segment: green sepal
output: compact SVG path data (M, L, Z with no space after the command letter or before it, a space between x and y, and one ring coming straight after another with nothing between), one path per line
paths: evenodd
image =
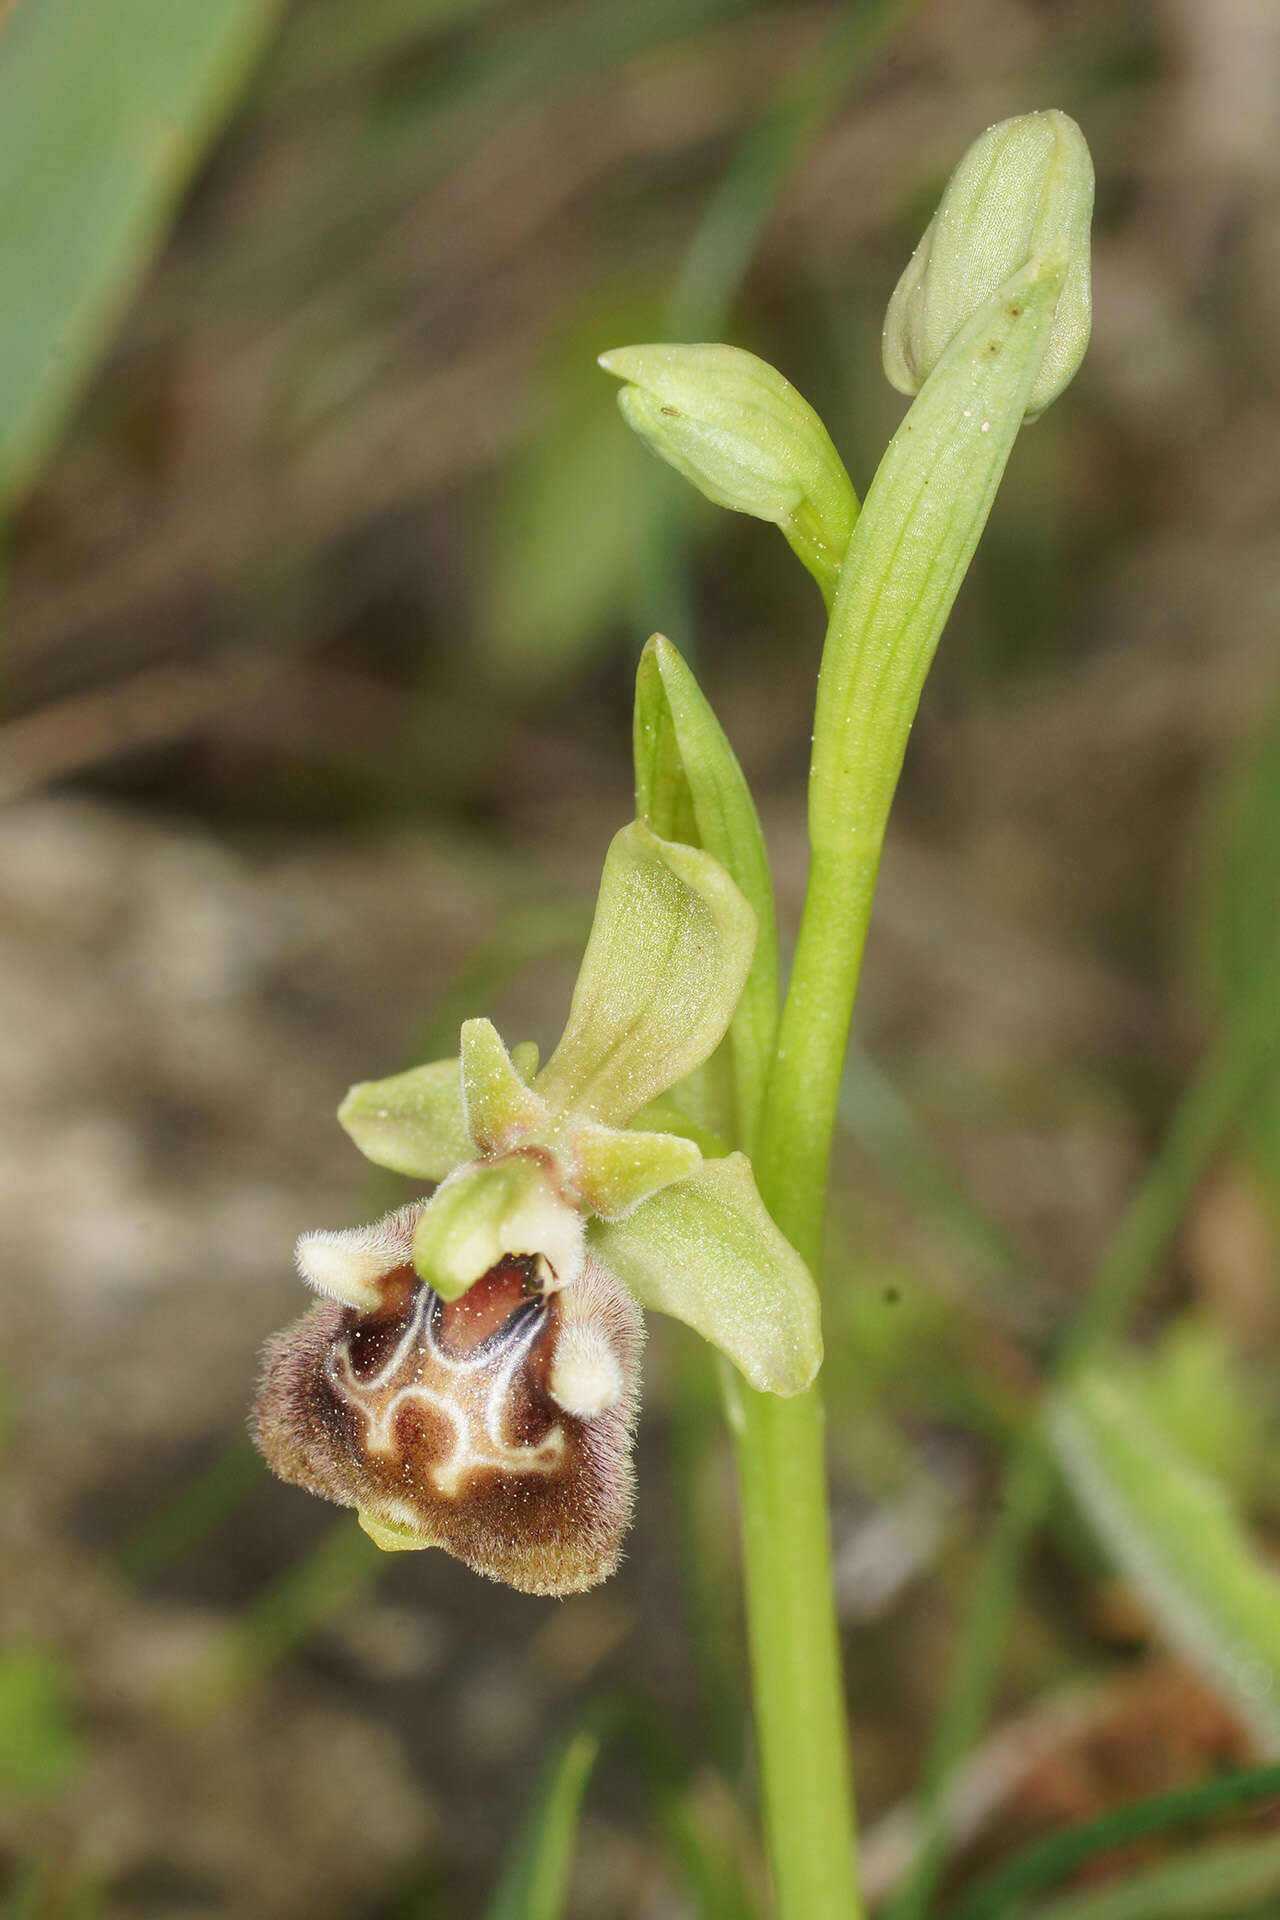
M593 1122L581 1122L573 1131L574 1183L577 1193L592 1213L606 1220L618 1221L659 1190L693 1174L701 1163L701 1151L691 1140L680 1135L603 1126Z
M699 343L629 346L602 354L598 364L624 382L618 401L626 421L648 446L715 503L777 524L830 603L859 506L845 468L819 416L782 374L757 356L726 344Z
M692 1177L659 1192L619 1223L595 1221L588 1228L588 1246L646 1308L676 1317L720 1349L755 1389L790 1396L811 1384L823 1357L817 1288L804 1262L779 1231L766 1210L745 1154L736 1154L704 1163Z
M553 1114L563 1112L611 1125L624 1125L638 1109L695 1070L712 1053L728 1026L751 964L756 932L754 911L721 865L706 852L660 840L638 821L616 834L606 857L594 918L563 1036L533 1085Z
M633 727L637 812L656 833L705 849L728 871L756 914L758 932L751 968L729 1030L738 1137L749 1150L753 1143L777 1030L780 974L774 897L767 853L758 814L744 774L718 720L679 651L662 635L653 635L643 651L637 675Z
M1092 161L1083 134L1068 114L1050 109L997 122L974 141L950 178L938 208L890 299L882 338L885 375L899 391L915 395L975 313L1026 267L1061 265L1061 285L1036 378L1027 397L1025 419L1035 419L1070 382L1086 351L1091 325L1090 226L1094 189Z
M491 1020L475 1017L463 1023L460 1038L460 1063L463 1106L468 1134L477 1153L498 1153L511 1144L515 1137L547 1122L546 1104L532 1093L520 1074Z
M348 1093L338 1111L339 1121L362 1153L376 1164L417 1179L440 1180L474 1154L466 1127L459 1060L455 1058L420 1066L382 1080L356 1084Z
M447 1301L458 1297L506 1256L543 1256L558 1286L568 1286L579 1276L583 1254L582 1217L561 1192L551 1156L543 1150L512 1153L494 1161L474 1161L455 1170L440 1186L416 1222L412 1262L421 1279Z

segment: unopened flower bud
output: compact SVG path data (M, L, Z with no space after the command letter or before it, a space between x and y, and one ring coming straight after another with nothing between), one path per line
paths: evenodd
M776 368L749 352L719 343L629 346L600 355L600 366L625 382L618 399L624 417L645 443L716 504L776 523L829 598L835 584L857 513L857 501L846 471L818 415Z
M1094 184L1091 158L1079 126L1059 110L1017 116L992 126L974 142L949 181L936 212L889 301L882 349L886 376L896 389L914 396L970 320L1010 281L1029 267L1060 276L1061 284L1025 418L1035 418L1066 387L1080 364L1089 339L1091 314L1089 233Z

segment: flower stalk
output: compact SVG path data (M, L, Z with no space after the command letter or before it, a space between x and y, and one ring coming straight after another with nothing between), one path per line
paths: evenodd
M754 1156L760 1192L783 1233L816 1273L821 1260L829 1161L842 1071L887 821L924 680L1020 427L1068 384L1088 341L1091 168L1082 135L1064 115L1052 113L1001 123L974 143L889 305L884 360L891 381L918 396L882 460L836 566L820 579L831 612L819 678L809 790L810 872L792 972L769 1067ZM816 1388L785 1402L732 1389L728 1403L739 1463L747 1599L763 1807L779 1920L860 1920L855 1828L831 1573L821 1402ZM643 433L656 452L688 472L689 435L669 436L661 408L643 408ZM691 410L713 420L727 398L710 391ZM619 374L645 365L614 353L604 363ZM623 412L633 422L640 403L624 399ZM673 348L675 361L707 350Z

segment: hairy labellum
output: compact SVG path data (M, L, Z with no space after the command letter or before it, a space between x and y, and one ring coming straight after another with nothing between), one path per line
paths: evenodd
M252 1424L256 1443L279 1477L359 1512L413 1546L438 1545L481 1573L533 1594L565 1594L586 1589L613 1572L633 1505L631 1453L641 1332L640 1310L601 1264L590 1257L570 1288L547 1292L544 1266L535 1256L505 1256L457 1300L446 1302L419 1280L407 1255L413 1225L408 1210L384 1223L389 1248L409 1233L400 1262L360 1283L378 1298L371 1310L327 1299L269 1343ZM324 1260L342 1255L344 1236L317 1236ZM304 1242L299 1257L305 1272L321 1264ZM353 1235L346 1243L363 1258L365 1244Z

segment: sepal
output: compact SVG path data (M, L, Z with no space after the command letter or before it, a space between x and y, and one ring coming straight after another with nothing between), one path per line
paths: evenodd
M811 1384L823 1357L817 1288L804 1262L780 1232L765 1209L746 1155L736 1153L704 1163L695 1175L654 1195L620 1222L594 1221L588 1229L589 1247L646 1308L676 1317L719 1348L755 1389L790 1396Z
M750 966L756 935L755 913L718 861L704 852L660 839L637 821L617 833L606 857L593 923L562 1038L533 1085L552 1113L568 1113L609 1125L624 1125L640 1108L690 1074L712 1053L730 1022Z

